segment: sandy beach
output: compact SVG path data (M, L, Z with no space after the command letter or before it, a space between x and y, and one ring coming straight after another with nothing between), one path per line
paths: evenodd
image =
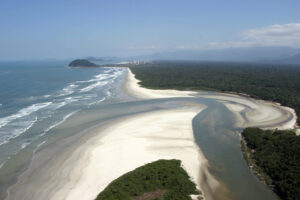
M46 170L51 172L42 176L48 181L42 181L37 177L36 182L32 182L27 188L25 184L20 191L13 196L24 199L47 199L60 200L64 199L69 200L89 200L93 199L112 181L125 173L145 164L160 159L180 159L183 165L200 190L200 186L203 181L202 176L210 176L206 168L207 161L194 140L192 128L192 120L195 115L200 112L203 108L196 106L187 105L180 109L174 109L144 113L123 119L106 126L104 129L94 129L93 132L98 133L94 137L83 143L74 152L64 155L65 160L60 160L60 163L52 166ZM208 184L211 190L216 187L217 181L211 178ZM27 192L35 185L44 189L38 192Z
M296 128L296 123L297 117L295 111L292 109L287 107L281 106L277 103L247 98L232 94L226 94L222 93L222 95L201 95L206 98L214 99L222 103L231 111L237 116L236 126L242 128L254 126L258 126L265 129L276 129L274 128L283 129L292 129Z
M136 79L133 73L128 69L127 83L125 86L128 93L138 98L149 99L161 98L184 97L193 97L198 96L212 99L217 100L222 103L231 111L235 114L238 119L236 125L242 128L252 126L260 126L264 128L294 129L296 125L297 116L294 110L288 107L284 107L277 103L260 100L253 99L238 95L225 93L208 94L200 92L190 91L164 90L156 90L144 88L139 85L140 81Z
M8 197L10 199L20 198L25 199L79 200L92 200L112 181L125 173L145 164L154 161L161 159L178 159L182 161L182 166L187 171L191 178L197 185L198 189L202 190L201 185L204 181L202 176L211 177L206 183L207 189L212 190L217 187L218 183L209 173L206 167L207 161L195 142L192 127L192 120L194 116L203 110L205 106L194 105L190 103L178 108L147 112L122 119L105 126L106 128L92 130L95 136L82 143L72 152L64 153L59 160L59 164L50 165L47 169L50 173L41 174L44 178L34 177L30 185L23 184L19 190L15 187L11 188L14 198ZM141 98L162 98L188 96L195 92L163 91L157 91L141 88L137 83L136 79L127 79L126 84L127 91ZM39 192L30 191L33 186L44 188Z
M205 108L191 105L183 105L181 109L172 109L160 111L155 111L137 115L127 118L116 123L111 127L107 128L94 138L92 144L88 144L84 154L76 163L83 168L72 171L70 177L80 177L72 179L63 187L59 189L51 199L66 199L71 200L76 199L79 195L81 200L87 200L92 199L112 181L122 175L144 164L160 159L178 159L182 161L183 166L187 171L200 190L204 192L205 199L212 199L210 192L214 192L218 187L219 183L207 170L207 160L195 142L191 124L193 117ZM221 96L206 95L203 97L215 99L223 103L226 107L237 115L237 125L244 127L254 125L264 125L269 127L288 128L292 128L295 122L295 118L290 110L285 110L267 102L255 100L251 100L235 95L225 94ZM125 86L127 93L141 99L171 98L176 97L192 97L198 93L189 91L163 90L153 90L140 87L138 81L129 69ZM74 154L74 161L76 158L76 154ZM205 184L207 188L201 187ZM205 173L205 180L202 178Z
M7 199L54 200L92 200L112 181L125 173L145 164L160 159L178 159L182 161L182 166L188 173L197 186L204 194L205 199L213 199L213 193L217 190L221 191L220 183L210 174L208 169L209 163L195 141L193 132L192 121L195 116L206 108L203 104L183 103L181 107L146 112L119 119L111 122L102 127L90 129L94 136L80 142L79 146L61 154L54 160L48 163L44 170L34 176L29 185L20 177L19 183L10 189L10 194ZM296 115L292 109L281 107L276 104L228 94L216 93L216 95L189 91L163 90L155 90L143 88L138 84L139 82L128 69L127 79L123 87L127 93L139 99L149 99L183 97L202 97L216 100L220 102L236 115L236 126L241 127L258 125L264 127L291 128L295 127ZM29 166L29 171L34 174L34 169L41 166ZM40 187L44 190L38 191L31 189Z
M134 116L116 123L102 132L101 136L93 138L94 142L87 151L84 158L81 158L79 164L86 166L81 170L77 170L72 173L72 177L80 177L74 185L75 180L72 180L55 194L52 199L76 199L87 200L92 199L112 181L125 173L145 164L160 159L178 159L182 161L183 166L189 173L193 181L200 185L201 175L199 169L206 164L206 160L194 140L191 121L196 114L201 111L201 108L192 107L184 109L160 111L152 112Z
M128 67L128 72L127 77L126 84L124 84L124 88L128 94L140 99L147 99L164 98L183 97L192 97L199 93L192 91L187 91L169 90L155 90L142 87L139 84L140 81L136 79L134 75Z

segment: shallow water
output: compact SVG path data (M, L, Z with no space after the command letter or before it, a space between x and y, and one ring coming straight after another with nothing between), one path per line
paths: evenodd
M28 146L32 145L38 141L51 130L79 111L86 109L93 104L118 101L120 100L114 96L121 87L117 86L124 76L124 69L118 68L91 68L87 69L75 68L68 68L64 62L0 62L0 164L0 168L11 158Z
M235 122L235 117L224 105L213 100L209 99L207 102L208 108L196 116L193 120L194 133L196 140L202 151L208 160L211 172L226 188L228 197L223 199L266 200L276 199L275 194L255 177L251 172L241 153L240 144L240 136L239 134L240 130L234 126ZM220 199L221 197L216 193L216 198Z
M72 115L68 116L66 111L63 122L57 124L50 129L44 134L33 140L25 147L9 158L0 170L0 198L2 199L6 194L7 186L14 185L9 189L10 195L8 199L14 199L21 196L25 199L35 199L33 194L25 194L26 188L31 187L41 179L51 163L59 160L60 156L63 152L68 152L80 145L82 141L87 140L92 136L92 131L89 131L94 127L104 127L113 120L115 120L132 115L156 110L180 107L185 103L194 103L208 106L207 108L198 114L193 120L193 127L195 138L198 144L209 162L209 170L223 186L225 191L222 195L217 194L213 195L215 199L254 199L261 200L276 199L274 193L258 180L251 172L244 160L241 153L240 146L240 142L239 129L235 127L235 116L222 104L212 99L201 98L197 97L193 98L176 98L149 100L137 100L126 95L122 90L122 85L125 80L125 70L117 76L117 80L108 84L112 96L106 101L95 103L97 98L99 101L100 96L93 98L93 103L88 101L76 106L71 104L70 109L66 109L70 113L78 111ZM72 80L64 87L58 91L65 92L64 88L74 88L73 93L68 95L79 94L93 87L96 91L89 90L97 94L106 91L102 84L101 73L105 74L105 71L96 71L90 74L90 79L78 79L81 81L88 81L89 85L76 86L75 87L70 84L82 84L76 80ZM1 155L9 155L9 148L14 148L19 144L17 139L10 140L6 148L1 149ZM34 131L26 137L42 132L40 131ZM90 81L91 79L97 79L97 75L101 80L94 81ZM45 112L44 108L40 108L43 114ZM36 114L39 120L42 116ZM58 93L53 90L52 95ZM41 128L47 126L40 124ZM13 116L12 112L7 116ZM22 139L19 135L17 138Z

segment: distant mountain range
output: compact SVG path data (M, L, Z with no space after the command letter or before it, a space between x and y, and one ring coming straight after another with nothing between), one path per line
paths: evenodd
M222 49L200 50L181 50L166 52L157 53L146 55L127 57L87 57L84 59L93 62L98 62L109 61L120 62L125 60L128 61L142 61L165 60L184 60L205 61L228 62L251 62L270 63L293 64L300 64L300 48L284 47L250 47L246 48L230 48Z
M93 61L110 61L120 59L117 57L91 57L93 56L85 58L86 60Z
M283 63L300 64L300 48L282 47L251 47L249 48L229 48L225 49L203 50L181 50L170 52L155 53L155 54L139 56L130 57L131 60L186 60L209 61L222 61L245 62L255 62L278 63Z
M298 53L294 55L284 59L283 59L276 61L282 63L295 64L300 64L300 53Z

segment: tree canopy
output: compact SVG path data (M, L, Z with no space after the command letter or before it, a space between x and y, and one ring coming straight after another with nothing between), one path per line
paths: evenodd
M161 61L156 62L130 66L130 68L139 80L141 80L141 85L148 88L161 89L198 90L206 90L227 91L241 93L246 93L254 97L257 97L264 100L269 100L281 103L282 105L294 108L299 117L300 113L300 65L280 65L270 64L248 63L232 63L210 62L174 61ZM298 118L298 123L300 122L300 118Z
M136 199L140 196L148 192L152 192L154 194L160 193L162 196L156 196L155 199L160 200L191 200L190 194L199 194L199 191L197 191L196 186L190 179L187 173L181 166L181 161L177 160L159 160L154 162L147 164L132 171L120 177L109 184L98 196L95 200L127 200Z

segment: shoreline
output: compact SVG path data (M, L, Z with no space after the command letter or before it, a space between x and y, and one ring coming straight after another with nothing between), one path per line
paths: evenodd
M127 69L127 73L126 82L123 87L126 93L130 95L139 99L146 99L165 98L184 97L193 97L199 93L195 91L181 91L169 89L163 90L157 90L145 88L141 86L140 86L139 82L140 82L131 71L128 67Z
M263 172L261 168L256 165L255 160L253 157L251 150L247 145L247 141L246 140L242 135L241 140L241 150L244 158L247 164L251 171L260 181L266 185L275 193L274 189L274 185L272 185L270 181L271 179L268 175Z
M199 150L194 140L192 132L191 120L201 109L196 110L194 106L189 109L177 109L158 111L153 111L148 113L138 114L115 123L103 131L99 135L94 138L94 147L90 147L89 156L83 162L86 166L81 172L81 176L75 186L68 192L64 189L60 192L62 196L56 196L52 199L58 199L68 193L66 199L74 199L78 196L82 199L92 199L98 195L109 183L126 173L145 164L161 159L178 159L182 161L183 168L188 172L194 182L199 186L201 179L201 175L198 169L207 162ZM179 118L187 118L176 126L180 126L180 130L175 130L174 123ZM101 177L100 181L97 179Z
M161 159L178 159L182 161L182 166L188 173L191 178L197 185L197 189L204 192L199 186L202 181L202 174L199 169L203 168L207 163L207 161L194 140L192 128L192 118L203 109L195 106L189 106L189 108L179 109L169 109L157 111L151 111L117 119L96 127L91 127L92 130L85 130L93 134L79 143L77 147L72 146L56 158L55 163L50 163L46 167L39 163L29 167L29 169L35 176L27 188L26 182L20 182L21 192L17 186L9 189L14 193L12 197L8 195L7 199L13 199L18 198L38 200L39 199L51 199L55 200L66 199L90 200L95 198L109 183L126 173L145 164ZM31 191L32 186L41 187L44 190L36 193ZM41 166L45 168L37 174L34 172L36 168ZM66 141L62 141L60 145L66 144L71 141L67 138ZM37 159L41 162L43 154L38 154ZM210 185L215 187L215 182L211 181ZM178 118L185 119L178 123ZM173 123L177 123L176 127Z
M129 67L128 70L127 80L130 84L126 85L124 88L125 91L137 98L147 99L162 98L185 97L200 97L214 99L222 103L232 112L236 115L237 119L237 127L244 128L251 126L263 126L260 128L267 129L293 129L300 134L300 130L297 124L297 117L296 113L294 109L289 107L283 106L279 103L271 101L254 98L250 95L242 93L241 94L234 92L215 92L211 93L211 91L184 91L180 90L166 89L156 90L142 87L139 83L140 82L131 71ZM135 91L139 92L138 94L131 91Z
M162 90L156 90L147 88L143 88L139 83L140 82L131 71L129 67L128 69L127 82L130 82L125 88L126 92L137 91L141 91L139 95L132 93L130 94L135 96L137 98L152 99L157 98L171 98L180 96L181 97L196 97L197 94L202 97L207 98L216 99L229 109L236 117L236 127L245 128L251 126L259 126L263 129L294 129L297 135L297 131L299 131L297 123L297 116L295 110L291 108L282 105L276 102L263 100L256 98L251 97L250 95L244 94L241 95L237 93L232 92L228 93L224 92L216 92L215 95L213 94L206 95L204 91L190 91ZM204 196L211 198L209 194L204 192ZM210 193L217 191L216 186ZM209 178L214 179L212 175Z
M57 155L49 165L36 163L30 167L31 172L24 172L33 176L34 181L27 185L23 180L18 184L22 190L13 187L15 197L34 200L45 199L53 199L90 200L94 198L112 181L124 174L147 163L160 159L177 159L181 160L184 168L207 200L213 199L213 194L217 193L221 196L226 193L226 188L209 173L209 165L200 147L196 144L192 126L192 119L206 107L190 103L184 103L178 108L166 108L158 110L146 111L110 120L95 127L91 127L87 130L88 134L78 141L72 144L72 139L66 138L65 142L60 140L59 146L69 142L70 147L66 148L66 152ZM278 123L282 123L282 126L291 126L295 117L289 110L284 111L279 105L272 106L262 101L249 99L234 95L188 91L166 90L154 90L141 87L128 67L128 74L122 90L126 93L138 99L150 99L184 97L196 97L213 99L222 103L237 116L237 124L241 127L252 123L256 125L258 120L264 120L263 125L273 125L278 127ZM31 190L34 186L43 188L42 192ZM34 173L34 168L42 167L38 174ZM260 116L265 110L267 114ZM265 120L273 116L271 120ZM50 155L50 151L44 154ZM40 155L38 159L43 160Z
M187 171L192 180L196 183L198 189L203 193L205 193L200 186L203 182L202 176L208 173L206 169L207 161L195 141L192 128L192 118L204 109L205 107L188 103L176 108L170 108L153 111L149 111L120 118L116 120L112 120L97 128L92 127L88 131L90 136L86 136L72 144L72 139L68 138L52 147L44 149L44 154L48 155L57 148L64 145L72 145L63 152L54 157L56 158L46 165L43 161L43 154L39 154L35 155L35 162L30 164L29 169L24 172L19 178L19 182L8 190L12 195L8 196L7 199L14 199L18 198L35 200L42 199L51 199L55 200L66 199L90 200L95 198L110 182L130 171L145 164L161 159L178 159L182 161L183 168ZM217 181L209 178L208 185L212 188L216 188ZM31 187L41 187L44 191L32 191ZM30 177L29 185L26 184L26 177ZM37 174L34 169L41 168ZM128 84L127 80L124 84Z

